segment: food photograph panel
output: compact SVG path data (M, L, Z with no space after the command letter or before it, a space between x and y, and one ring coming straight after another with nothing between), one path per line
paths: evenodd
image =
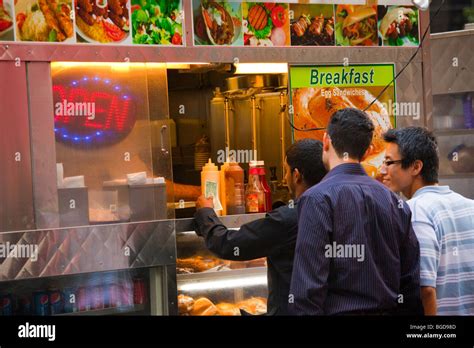
M393 65L354 65L349 68L337 66L317 66L313 67L297 66L291 67L290 72L291 98L294 111L293 123L295 127L293 135L295 141L306 138L310 138L322 141L327 126L331 117L336 111L346 108L355 108L366 111L375 126L374 136L371 148L362 164L369 175L377 179L381 179L381 169L385 154L386 144L383 139L383 134L396 126L395 106L396 102L395 86L391 84L387 89L386 86L393 80L394 72ZM321 79L313 84L305 81L316 81L305 77L313 75L316 70ZM346 83L342 83L345 77L354 78ZM331 82L327 78L322 80L322 76L331 77ZM322 130L313 130L315 127Z
M322 5L290 4L291 32L291 46L335 46L334 21L334 5Z
M336 5L336 44L339 46L379 46L379 43L377 31L377 6L353 5Z
M185 41L183 38L183 23L184 17L182 4L182 0L131 0L132 5L131 9L133 44L152 45L167 45L182 46Z
M0 0L0 41L14 41L14 24L13 20L14 16L13 9L12 0Z
M15 4L16 36L16 41L52 42L75 43L73 15L73 3L69 0L18 0Z
M269 47L276 46L289 46L291 42L289 32L290 25L288 4L267 2L242 2L244 45L249 46L265 46Z
M383 42L383 46L418 46L420 37L419 30L419 14L416 7L408 6L384 6L378 5L378 30L379 36Z
M75 0L76 22L76 28L77 42L84 43L109 44L131 43L130 36L130 5L129 0Z
M242 6L241 2L229 1L193 0L194 45L239 46L243 46L242 13Z

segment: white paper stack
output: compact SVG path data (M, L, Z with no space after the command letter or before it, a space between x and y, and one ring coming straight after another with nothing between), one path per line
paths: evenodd
M84 177L82 174L81 176L77 176L69 177L64 178L63 183L63 188L74 188L85 187L85 182Z
M63 164L61 163L57 163L57 187L59 188L63 187L64 183L64 171Z
M153 183L156 184L165 184L165 178L163 177L155 177L157 178L153 178Z
M133 173L127 174L127 181L129 185L145 185L147 182L146 172L140 172L136 173Z

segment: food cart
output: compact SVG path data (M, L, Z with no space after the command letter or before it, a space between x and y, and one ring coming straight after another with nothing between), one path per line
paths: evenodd
M284 149L294 140L305 136L295 100L297 88L313 92L317 89L295 79L302 66L324 72L354 68L354 72L389 67L382 80L342 85L341 90L359 88L366 99L365 107L387 83L393 98L384 100L420 108L398 115L384 106L389 127L433 126L430 39L418 46L429 22L429 13L414 10L407 1L330 1L249 3L238 1L114 1L20 0L16 2L3 0L3 8L10 12L12 29L0 35L1 114L4 127L0 127L2 175L0 179L0 244L10 251L0 257L0 280L2 296L13 304L3 314L72 315L134 314L143 315L178 315L178 295L209 298L214 304L230 303L256 314L263 314L267 292L265 261L225 262L206 252L203 241L193 232L194 191L200 182L201 154L218 164L219 150L246 150L265 161L265 169L272 185L274 202L287 203L290 198L283 179ZM381 35L380 28L392 5L407 9L418 21L411 41ZM264 214L247 214L222 216L225 225L234 229ZM354 33L354 24L365 20L372 33ZM393 84L393 78L412 58L419 48L419 52ZM317 87L334 92L334 80ZM362 19L350 18L360 8L366 8ZM31 29L36 22L41 30Z

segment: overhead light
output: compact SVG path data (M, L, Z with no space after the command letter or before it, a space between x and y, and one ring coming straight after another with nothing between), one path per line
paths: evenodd
M74 67L111 67L112 70L128 71L132 67L143 67L146 65L147 67L156 68L179 69L190 69L190 67L195 65L200 66L209 65L209 63L199 62L181 62L159 63L151 62L147 63L139 62L52 62L51 64L55 67L67 68Z
M418 9L423 10L428 10L431 0L412 0L412 2Z
M208 65L211 63L197 62L169 62L171 63L166 63L167 70L168 69L190 69L192 65L193 66L201 66Z
M235 64L236 70L235 74L269 74L273 73L275 74L288 73L288 63L241 63Z

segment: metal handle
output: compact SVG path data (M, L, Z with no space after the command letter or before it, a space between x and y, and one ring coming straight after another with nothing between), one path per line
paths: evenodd
M165 146L165 142L164 137L165 139L165 133L168 127L166 126L168 125L162 125L160 131L160 139L161 151L163 155L167 156L169 153Z
M257 131L256 112L257 107L256 102L256 97L254 96L251 97L252 107L252 142L254 154L257 154Z
M225 147L228 149L230 149L230 134L229 115L229 109L230 111L229 104L229 99L227 98L224 99L225 117ZM229 160L227 157L226 159L227 163ZM226 153L228 153L227 150Z

